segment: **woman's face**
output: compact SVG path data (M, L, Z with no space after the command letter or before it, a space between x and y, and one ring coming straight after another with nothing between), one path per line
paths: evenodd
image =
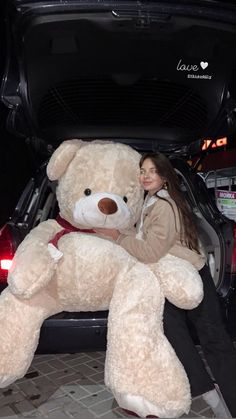
M145 159L140 169L140 173L139 180L141 185L144 189L144 190L148 192L149 196L154 194L162 188L164 183L164 179L160 177L154 164L151 159L147 158L148 159Z

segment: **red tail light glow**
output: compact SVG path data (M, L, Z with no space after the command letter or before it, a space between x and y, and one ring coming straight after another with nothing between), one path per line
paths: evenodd
M1 260L0 261L0 268L3 270L8 270L10 269L12 264L12 260L10 259L3 259Z
M12 261L14 254L14 249L12 235L11 231L8 225L5 225L0 231L0 283L5 283L7 280L8 271L11 267Z

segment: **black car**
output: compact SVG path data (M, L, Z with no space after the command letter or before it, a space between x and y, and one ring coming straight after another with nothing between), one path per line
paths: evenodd
M9 108L7 129L28 141L35 152L47 156L65 139L80 138L90 141L96 138L127 143L139 151L158 150L166 153L170 158L181 180L182 188L195 214L200 235L222 305L223 312L228 320L234 295L236 275L236 224L220 213L202 178L196 170L198 165L190 166L186 160L200 152L205 137L210 137L213 143L217 138L234 133L236 129L235 109L236 105L236 7L233 2L203 0L191 1L64 1L56 0L46 1L8 0L5 9L6 23L7 57L1 92L1 100ZM55 183L48 180L45 173L46 162L29 181L9 221L0 231L0 281L2 290L6 285L8 264L19 244L28 232L40 222L57 215L58 209L55 194ZM105 348L107 312L85 313L63 313L44 321L38 350L42 352L74 351Z

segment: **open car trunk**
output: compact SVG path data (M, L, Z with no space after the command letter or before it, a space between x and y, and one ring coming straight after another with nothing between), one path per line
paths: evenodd
M8 121L9 126L24 135L42 138L46 143L55 144L66 138L112 138L148 149L152 148L179 149L207 136L214 138L226 134L234 125L236 60L235 56L236 34L236 6L215 1L167 1L163 2L109 1L71 1L67 2L53 1L48 2L36 1L8 0L8 33L11 52L2 89L3 100L11 109Z

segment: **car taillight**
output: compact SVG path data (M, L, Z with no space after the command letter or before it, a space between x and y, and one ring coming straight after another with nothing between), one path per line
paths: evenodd
M0 231L0 283L2 283L6 282L8 274L8 272L11 266L13 257L15 251L14 250L12 234L8 225L5 225Z

